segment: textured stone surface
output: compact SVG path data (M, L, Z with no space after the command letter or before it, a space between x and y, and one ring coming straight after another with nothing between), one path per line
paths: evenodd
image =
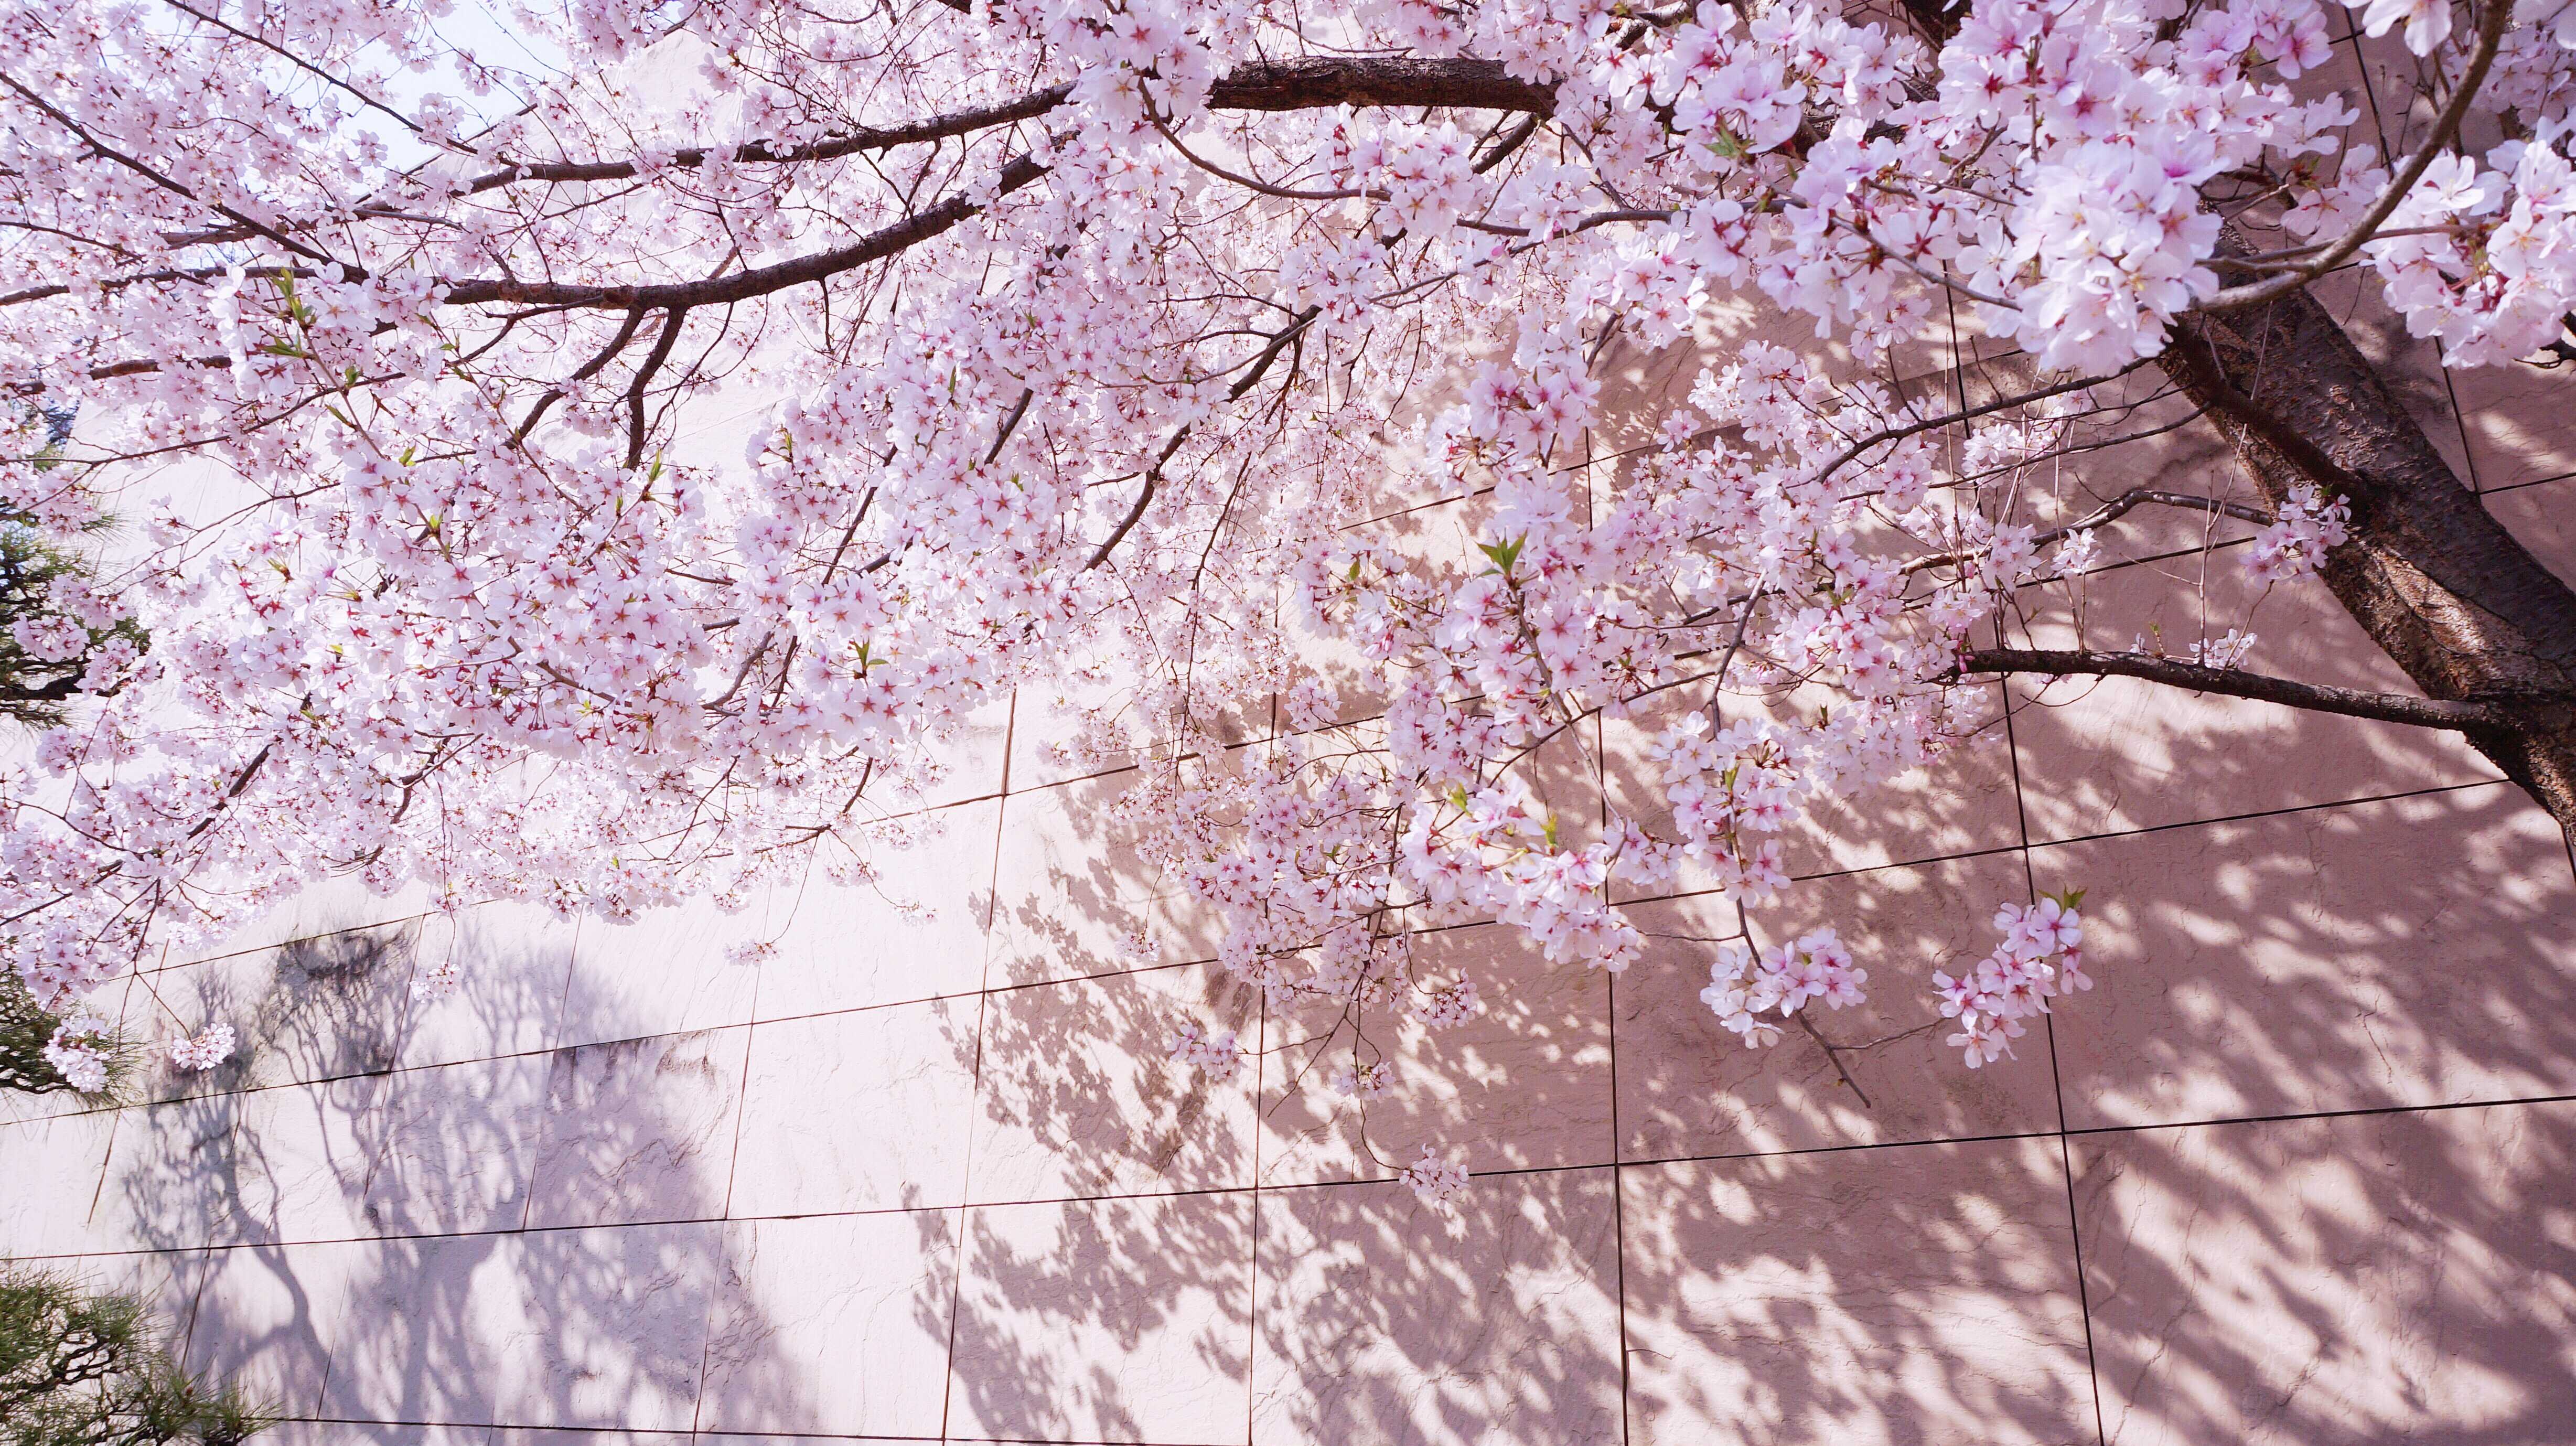
M371 1132L381 1137L361 1212L366 1234L448 1234L517 1229L525 1222L539 1133L544 1125L549 1055L524 1054L398 1072L387 1079Z
M1169 1040L1180 1021L1257 1036L1259 997L1211 968L1186 966L1000 991L985 1003L974 1127L970 1197L979 1203L1238 1187L1250 1184L1254 1070L1217 1083L1164 1057Z
M2527 1439L2568 1406L2564 1106L2421 1113L2419 1105L2565 1091L2558 1007L2576 886L2564 844L2507 788L2485 786L2039 846L2027 856L2038 887L2090 886L2096 992L2064 1001L2048 1032L1985 1071L1958 1069L1927 999L1927 974L1987 948L1993 904L2028 894L2017 848L1831 876L1748 915L1706 895L1637 905L1649 953L1620 978L1550 965L1492 925L1437 929L1419 941L1425 975L1478 977L1496 1008L1463 1029L1380 1041L1421 1079L1367 1119L1302 1065L1295 1011L1265 1011L1204 966L1087 969L1076 954L1030 956L1048 981L877 1007L771 1017L765 965L731 965L705 937L663 941L685 984L595 990L581 1029L543 1003L572 978L575 928L528 918L421 926L420 958L449 930L480 964L334 1077L256 1085L1 1126L0 1219L10 1254L91 1251L98 1278L144 1294L191 1365L235 1376L296 1417L284 1439L412 1446L893 1439L1235 1442L2089 1441L2095 1390L2071 1227L2082 1226L2105 1416L2115 1440ZM1871 1002L1815 1021L1853 1076L1803 1032L1748 1052L1697 1006L1710 956L1747 921L1760 941L1831 923L1873 970ZM1279 1051L1229 1086L1208 1086L1159 1058L1182 1017L1239 1029ZM331 1057L308 1013L249 1008L246 1059L304 1075ZM1381 1177L1426 1140L1488 1172L1445 1214ZM705 1014L689 980L749 980L732 1027L629 1033ZM2360 1108L2392 1113L2181 1130L2133 1128L2178 1119ZM171 976L275 978L247 956ZM1057 808L1055 849L1078 846L1088 823Z
M2056 1104L2045 1038L2024 1041L2017 1055L1972 1072L1963 1068L1929 983L1935 969L1958 970L1994 946L1989 914L1998 900L2017 898L2024 884L2017 854L1994 854L1825 879L1792 892L1777 906L1749 912L1759 943L1775 944L1817 927L1830 927L1871 973L1867 999L1845 1010L1815 1010L1813 1037L1792 1022L1774 1045L1752 1048L1724 1028L1699 999L1722 939L1737 935L1735 908L1709 896L1637 905L1632 916L1650 939L1647 955L1615 982L1621 1158L1643 1160L2020 1133L2055 1128Z
M753 1056L739 1146L732 1162L732 1214L751 1217L960 1204L964 1196L975 1073L977 1001L969 997L762 1024L752 1031Z
M901 820L900 847L887 846L871 861L877 877L870 883L835 884L816 874L782 887L772 895L766 913L767 938L775 948L759 969L759 1018L774 1019L975 992L982 984L991 931L992 883L1003 802L996 798L939 811L927 827L918 819Z
M563 1036L567 988L579 926L534 906L504 904L483 906L454 916L433 916L422 924L417 953L423 971L452 967L457 980L445 993L412 1001L398 1061L407 1068L541 1051L553 1047Z
M2576 408L2576 375L2563 365L2552 371L2524 368L2457 373L2448 378L2458 401L2477 486L2486 491L2576 474L2576 427L2570 427L2571 408Z
M1652 1443L1704 1442L1737 1433L1762 1443L2071 1443L2093 1439L2092 1390L2070 1217L2058 1143L2054 1140L1945 1144L1658 1166L1625 1174L1627 1322L1633 1349L1629 1439Z
M279 904L277 908L194 950L174 951L164 962L171 965L250 954L264 954L297 942L366 935L380 928L417 921L430 912L434 900L431 891L419 885L408 886L391 897L374 894L355 876L342 876L319 881Z
M2255 1446L2331 1446L2395 1440L2525 1442L2565 1440L2576 1411L2576 1105L2558 1103L2155 1130L2078 1139L2073 1164L2106 1438L2114 1446L2230 1441Z
M708 1329L706 1385L696 1420L706 1429L937 1436L941 1427L951 1310L955 1297L956 1211L904 1211L840 1217L736 1222L725 1227L722 1272Z
M748 1028L625 1040L556 1050L551 1057L528 1222L533 1227L618 1224L710 1218L720 1215L734 1147L750 1032Z
M2493 494L2484 499L2488 508L2538 560L2562 577L2576 573L2576 476Z
M67 1115L0 1125L0 1158L8 1162L0 1177L0 1256L67 1255L93 1247L92 1208L101 1195L116 1115L101 1113Z
M563 1047L746 1024L753 1016L759 968L737 957L735 951L767 939L769 899L764 896L731 913L704 899L621 924L585 918L577 930L561 1023L549 1045Z
M2042 692L2034 679L2017 679L2011 736L2031 838L2039 842L2219 819L2495 778L2497 770L2455 735L2399 725L2299 711L2264 702L2193 693L2132 679L2059 679ZM2322 587L2280 587L2266 593L2246 576L2239 551L2224 550L2121 569L2085 580L2080 613L2050 594L2033 628L2035 646L2127 649L2139 644L2178 654L2239 627L2257 635L2248 667L2305 681L2375 691L2413 693L2412 684Z
M1205 958L1213 953L1184 948L1170 954L1138 947L1174 933L1177 914L1193 907L1173 901L1180 886L1139 854L1133 828L1111 820L1108 809L1134 780L1131 774L1114 774L1012 795L1004 802L994 892L993 937L985 983L994 986L1125 972L1167 958Z
M286 1421L271 1427L258 1438L266 1446L389 1446L496 1446L494 1429L483 1425L429 1425L349 1422ZM519 1443L532 1433L498 1432L499 1440ZM579 1433L587 1439L601 1439L591 1433ZM533 1433L551 1436L559 1433Z
M1264 1190L1260 1197L1259 1321L1254 1332L1253 1431L1256 1442L1546 1442L1572 1446L1609 1446L1620 1441L1620 1316L1613 1171L1592 1169L1507 1175L1481 1180L1444 1215L1394 1183Z
M396 1063L411 1001L409 985L427 926L416 920L311 939L141 975L126 996L120 1026L130 1038L158 1043L217 1024L231 1024L239 1041L233 1054L212 1070L183 1074L160 1068L142 1071L136 1085L156 1099L334 1079L383 1071Z
M1332 1031L1339 1011L1318 1004L1273 1011L1269 1016L1262 1113L1261 1177L1263 1185L1386 1178L1411 1163L1426 1143L1461 1152L1469 1169L1607 1164L1613 1152L1608 976L1580 965L1551 966L1523 934L1492 924L1423 934L1413 946L1418 978L1474 978L1488 1006L1481 1016L1436 1032L1409 1019L1363 1044L1345 1027ZM1394 1062L1400 1082L1395 1091L1373 1101L1340 1094L1331 1083L1339 1070L1378 1057Z
M2100 986L2060 1008L2055 1035L2070 1125L2139 1124L2560 1094L2576 1081L2576 886L2563 837L2513 788L2498 784L2425 796L2122 837L2036 851L2031 862L2041 888L2088 887L2087 967Z
M687 1429L697 1403L721 1225L712 1222L623 1229L590 1229L367 1242L333 1258L345 1273L338 1311L324 1311L331 1362L324 1415L355 1419Z
M209 1243L268 1244L352 1239L362 1233L360 1211L384 1118L377 1106L385 1081L383 1076L364 1077L254 1091L241 1096L231 1138L235 1222L229 1239Z
M1217 1443L1243 1440L1247 1403L1246 1352L1249 1344L1253 1199L1246 1193L977 1207L968 1215L948 1396L948 1432L952 1437Z
M239 1096L221 1094L123 1109L111 1118L114 1138L102 1181L95 1186L96 1213L86 1212L90 1249L176 1249L235 1243L240 1237L240 1176L235 1154L233 1126L243 1104ZM24 1175L27 1180L60 1176L60 1166ZM19 1171L0 1171L0 1180L19 1180Z
M335 1334L343 1329L351 1290L365 1270L372 1246L354 1241L303 1245L230 1247L207 1252L204 1280L197 1294L183 1362L189 1371L236 1384L249 1397L286 1416L323 1415L323 1391ZM433 1304L426 1296L408 1311L427 1312ZM439 1364L462 1366L457 1357L447 1356Z

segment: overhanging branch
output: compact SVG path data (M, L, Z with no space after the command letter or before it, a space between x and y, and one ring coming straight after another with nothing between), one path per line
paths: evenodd
M962 192L841 248L707 280L649 285L611 286L488 278L456 282L446 290L448 303L467 305L500 302L578 309L682 309L735 303L817 281L893 255L949 231L989 205ZM1046 166L1024 153L1005 165L992 187L991 200L1022 189L1046 174Z
M1213 84L1207 103L1210 110L1268 112L1326 108L1335 105L1483 109L1544 115L1554 111L1555 85L1515 79L1498 62L1471 57L1324 57L1244 65ZM861 128L814 142L787 146L759 139L733 146L689 147L674 151L662 164L679 169L696 169L719 157L743 164L790 164L822 161L966 135L1047 115L1069 101L1074 86L1068 81L989 106L969 108L906 124ZM632 160L511 163L475 177L464 186L468 195L523 182L588 182L633 179L641 168Z
M2454 731L2508 728L2512 722L2500 711L2483 703L2441 700L2320 685L2147 654L2090 650L1978 649L1963 653L1961 674L2132 677L2190 690L2264 701L2305 710Z

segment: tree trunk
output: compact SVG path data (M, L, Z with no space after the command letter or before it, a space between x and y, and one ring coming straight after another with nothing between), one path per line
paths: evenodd
M2350 540L2330 554L2323 578L2347 610L2430 698L2488 703L2513 720L2510 727L2467 730L2469 739L2576 837L2576 592L2536 560L2456 477L2407 410L2324 307L2303 289L2258 308L2185 318L2159 364L2218 424L2263 494L2277 506L2300 481L2351 500Z

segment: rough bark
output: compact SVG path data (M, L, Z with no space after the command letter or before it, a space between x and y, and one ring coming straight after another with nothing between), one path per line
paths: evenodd
M2485 704L2506 723L2462 730L2472 743L2572 832L2576 834L2576 591L2546 568L2484 509L2329 312L2304 289L2252 308L2187 317L2160 361L2165 371L2215 419L2261 491L2276 505L2303 480L2351 499L2351 538L2329 556L2323 578L2345 608L2430 698Z

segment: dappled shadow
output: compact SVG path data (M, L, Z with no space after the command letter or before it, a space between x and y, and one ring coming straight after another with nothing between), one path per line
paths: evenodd
M242 1029L242 1057L226 1068L258 1087L157 1103L125 1112L95 1231L123 1245L202 1262L186 1353L191 1367L238 1379L288 1415L349 1423L342 1439L413 1439L412 1433L362 1423L519 1424L689 1429L698 1399L710 1308L725 1271L724 1197L745 1029L448 1060L476 1039L507 1041L560 1008L570 927L494 947L473 927L438 935L435 946L458 948L463 985L450 997L413 1001L414 955L369 932L292 944L269 962L196 969L197 1003ZM440 1021L426 1033L385 1026L393 1020ZM585 1020L591 1030L626 1035L612 1020Z
M2567 1107L2473 1104L2569 1091L2576 875L2549 825L2453 740L2120 684L2029 692L1930 789L1866 795L1799 840L1801 886L1747 920L1704 895L1637 902L1649 953L1619 981L1543 959L1490 924L1427 930L1421 968L1477 981L1493 1007L1458 1030L1360 1039L1262 1001L1215 969L1212 921L1151 866L1111 808L1135 772L1013 794L1002 808L984 997L670 1034L527 950L437 1007L406 1002L415 960L377 935L303 947L270 974L166 971L200 1009L236 1008L252 1046L213 1093L126 1112L108 1188L138 1247L202 1269L191 1358L259 1374L321 1417L1045 1440L1458 1442L2046 1442L2113 1441L2552 1440L2574 1419ZM1926 985L1992 947L1991 912L2037 888L2087 887L2093 993L2072 997L2005 1062L1966 1072ZM1762 943L1833 924L1872 970L1870 1003L1748 1052L1695 999L1717 945L1747 922ZM2173 601L2235 571L2231 536L2155 533L2081 595L2033 594L2028 625L2109 642L2221 632ZM2282 672L2395 687L2349 622L2282 593L2254 618ZM1215 1082L1164 1057L1181 1019L1261 1044L1259 1069ZM1581 738L1539 760L1549 800L1579 832L1605 813ZM1384 1178L1427 1142L1483 1173L1446 1212ZM2077 511L2162 467L2204 467L2206 435L2131 474L2070 465L2060 500ZM1393 545L1454 549L1474 502L1437 504L1387 525ZM1351 1052L1401 1068L1399 1091L1362 1109L1328 1082ZM855 952L869 912L816 909L815 958ZM1601 730L1612 791L1637 786L1642 730ZM2467 1109L2302 1122L2249 1117L2450 1103ZM2162 400L2126 398L2104 425L2163 425ZM731 1180L737 1151L764 1172L754 1195ZM987 918L979 875L947 891Z
M1252 1233L1250 1195L1226 1193L988 1206L970 1211L955 1319L948 1431L956 1435L1034 1439L1240 1440L1243 1430Z
M393 1067L411 1005L408 991L422 939L423 921L405 920L137 975L127 1000L124 1024L129 1035L148 1040L185 1036L213 1024L231 1024L238 1038L235 1052L211 1070L185 1073L157 1067L138 1072L138 1086L152 1099L233 1092L262 1086L388 1071Z
M1757 1054L1718 1029L1694 996L1736 914L1684 898L1637 906L1655 944L1605 1007L1560 1008L1549 987L1580 969L1532 970L1498 942L1456 956L1493 998L1538 1001L1518 1055L1493 1040L1417 1061L1410 1103L1371 1106L1408 1146L1415 1126L1486 1173L1449 1216L1419 1206L1363 1152L1315 1149L1277 1058L1256 1101L1257 1202L1177 1192L1220 1188L1234 1113L1204 1099L1217 1165L1150 1169L1186 1098L1136 1020L1092 986L1036 989L984 1041L1026 1052L1012 1091L980 1099L986 1130L1028 1130L1064 1157L1048 1188L1147 1197L976 1208L966 1224L951 1417L1005 1435L1275 1441L1611 1440L1619 1436L1623 1352L1633 1441L2093 1441L2099 1413L2115 1441L2555 1440L2576 1411L2566 1360L2569 1135L2563 1106L2511 1105L2320 1123L2247 1118L2563 1095L2576 1071L2576 875L2557 830L2456 738L2116 682L2009 694L2011 718L1965 748L1951 788L1864 795L1803 840L1803 884L1749 921L1764 943L1829 923L1864 952L1873 1000ZM2244 584L2240 525L2193 514L2145 525L2082 590L2034 591L2016 625L2056 645L2156 637L2175 650L2250 622L2274 671L2361 688L2407 686L2330 598ZM1992 910L2036 889L2087 888L2093 992L2066 999L2009 1061L1967 1072L1930 997L1929 978L1993 947ZM2101 427L2174 430L2117 467L2069 461L2048 523L2166 473L2214 470L2216 439L2153 392L2113 399ZM1083 952L1088 909L1154 893L1110 830L1064 845L1078 887L1025 918L1031 955ZM1582 1030L1616 1016L1618 1123L1590 1125ZM1134 1082L1069 1049L1086 1028L1113 1038ZM1428 538L1470 502L1426 509L1390 536ZM1220 1427L1219 1381L1241 1382L1243 1425ZM1434 1064L1477 1083L1469 1092L1425 1081ZM1272 1010L1264 1043L1303 1037Z
M2557 1103L2124 1133L2076 1140L2072 1155L2107 1439L2113 1443L2237 1441L2326 1446L2410 1438L2488 1446L2564 1439L2576 1412L2576 1373L2564 1351L2576 1322L2576 1209L2566 1183L2576 1171L2576 1108Z
M1259 1099L1260 1195L1201 1194L1225 1175L1202 1160L1183 1178L1146 1169L1179 1111L1138 1012L1103 1002L1099 982L1036 988L985 1044L1067 1064L1025 1073L1062 1091L1009 1099L1011 1128L1042 1118L1070 1173L1104 1157L1125 1162L1082 1188L1144 1197L979 1207L966 1222L950 1420L1008 1437L1400 1441L1617 1439L1623 1348L1632 1441L2093 1441L2097 1367L2114 1441L2550 1440L2576 1404L2560 1345L2571 1322L2565 1182L2576 1125L2555 1105L2138 1130L2107 1127L2564 1094L2576 1046L2568 939L2576 892L2564 841L2520 794L2500 784L2035 849L2037 887L2091 886L2093 993L2074 996L2008 1060L1970 1074L1944 1039L1924 979L1990 948L1994 903L2028 896L2020 853L1868 870L1808 884L1793 906L1754 913L1764 938L1830 921L1867 954L1879 1010L1819 1015L1820 1031L1850 1051L1848 1084L1811 1040L1746 1052L1691 999L1730 920L1652 904L1658 949L1618 982L1625 1222L1613 1222L1607 1130L1528 1173L1484 1174L1449 1216L1388 1183L1288 1183L1275 1073ZM1582 1087L1564 1053L1505 1058L1491 1047L1436 1063L1502 1074L1490 1096L1441 1119L1434 1136L1490 1171L1558 1140L1528 1106ZM1482 975L1494 997L1545 996L1543 978L1495 941L1445 962ZM1140 1082L1129 1086L1080 1050L1084 1030L1107 1036ZM1154 1102L1087 1129L1103 1094ZM1302 1181L1375 1173L1347 1155ZM2058 1072L2076 1136L2056 1138ZM1234 1114L1201 1104L1217 1142ZM1239 1398L1247 1426L1213 1434Z
M1149 899L1166 925L1183 916L1148 863L1104 820L1127 776L1060 788L1052 853L1015 877L1010 827L1022 796L1007 805L998 929L1040 982L999 990L985 1000L975 1138L955 1312L923 1310L918 1325L955 1333L947 1429L952 1436L1074 1440L1419 1439L1405 1423L1428 1372L1453 1383L1424 1423L1467 1428L1485 1411L1533 1434L1468 1430L1461 1439L1606 1440L1618 1435L1618 1366L1607 1166L1611 1156L1608 996L1598 973L1532 970L1536 955L1489 925L1438 929L1425 936L1418 967L1444 978L1477 974L1501 1000L1487 1017L1434 1037L1412 1025L1382 1039L1261 1010L1259 996L1206 962L1153 966L1086 943L1102 905L1117 914ZM1590 1167L1592 1184L1532 1215L1509 1201L1513 1176L1471 1193L1465 1207L1501 1224L1502 1253L1383 1180L1433 1141L1486 1169L1540 1163ZM1172 1030L1186 1020L1275 1052L1228 1081L1167 1060ZM1331 1089L1340 1056L1355 1049L1405 1070L1406 1090L1364 1106ZM940 1244L941 1219L916 1215L922 1251ZM1165 960L1203 948L1180 930ZM1591 1304L1569 1316L1557 1302L1577 1296ZM1400 1248L1419 1229L1425 1249Z
M1723 1437L1751 1442L2079 1442L2094 1438L2092 1391L2068 1207L2055 1139L1884 1147L1633 1168L1626 1173L1627 1317L1633 1372L1629 1410L1636 1441L1674 1443Z
M1260 996L1213 967L1187 964L1092 979L997 991L985 1001L969 1199L997 1203L1148 1192L1234 1188L1249 1184L1253 1126L1251 1073L1221 1082L1165 1061L1171 1038L1185 1020L1213 1033L1235 1031L1248 1043L1258 1038Z
M2576 902L2564 839L2517 789L2501 784L2043 848L2031 856L2039 888L2089 887L2088 964L2101 986L2062 1007L2055 1039L2069 1122L2078 1128L2556 1095L2576 1085Z
M1445 1209L1428 1206L1395 1183L1265 1190L1260 1197L1262 1304L1252 1385L1254 1439L1269 1441L1483 1442L1543 1441L1595 1446L1621 1441L1618 1277L1612 1172L1595 1169L1479 1177Z

